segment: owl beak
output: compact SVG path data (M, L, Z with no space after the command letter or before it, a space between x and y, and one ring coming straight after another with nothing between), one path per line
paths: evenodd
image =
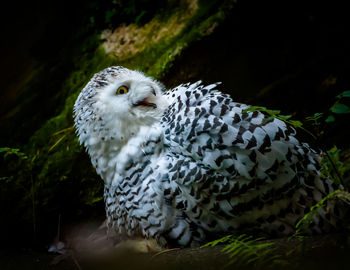
M144 96L139 100L133 103L133 106L151 107L155 109L158 107L154 101L153 95L154 96L156 96L156 91L153 86L147 85L148 87L147 92L149 93L147 97Z
M146 98L132 105L135 106L140 106L153 107L155 110L157 107L158 106L154 103L149 102L147 99L148 98Z

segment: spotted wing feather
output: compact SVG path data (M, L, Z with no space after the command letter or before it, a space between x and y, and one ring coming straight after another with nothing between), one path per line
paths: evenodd
M285 234L292 233L296 221L304 215L312 205L329 192L330 184L319 177L319 157L307 144L299 142L295 137L296 130L277 118L267 122L267 116L259 111L246 111L249 106L233 102L230 97L213 89L216 85L203 86L198 83L190 85L182 85L167 93L168 98L171 103L162 120L165 131L164 144L172 160L169 172L173 187L171 194L178 193L173 199L176 206L184 211L189 219L206 230L237 230L243 226L261 229L272 233Z

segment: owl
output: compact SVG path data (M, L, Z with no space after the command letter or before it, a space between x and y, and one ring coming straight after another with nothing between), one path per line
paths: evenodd
M168 91L162 84L138 71L130 70L120 66L113 66L95 74L78 96L74 106L74 121L79 141L86 149L97 172L104 181L104 195L107 220L110 227L123 237L153 239L164 246L183 246L196 245L221 234L248 232L276 236L290 235L294 232L296 223L309 211L311 207L335 189L331 181L320 176L320 156L306 144L297 139L295 129L279 119L270 119L264 112L247 110L250 106L232 101L230 96L217 90L217 83L204 86L201 82L182 84ZM320 209L309 229L311 233L319 233L330 229L337 224L332 204L328 201L327 210Z

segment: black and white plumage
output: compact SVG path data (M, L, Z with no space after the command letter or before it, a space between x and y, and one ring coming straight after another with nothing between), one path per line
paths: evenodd
M266 116L260 111L244 112L249 106L235 102L227 95L215 90L216 84L204 86L200 82L184 84L166 92L161 84L139 72L120 67L110 67L96 74L81 92L74 105L75 123L80 142L85 146L98 173L105 182L105 200L108 222L119 234L134 237L154 238L162 244L172 244L184 246L203 241L210 235L243 231L256 231L276 235L286 235L293 232L297 222L315 203L334 190L330 181L319 176L319 155L306 144L298 141L295 136L296 130L277 119L266 123ZM310 229L317 232L331 228L336 222L331 203L326 210L321 210Z

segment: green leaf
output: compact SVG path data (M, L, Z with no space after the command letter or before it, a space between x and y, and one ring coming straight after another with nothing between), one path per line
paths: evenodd
M93 204L101 201L105 198L102 196L101 197L93 198L90 203L91 204Z
M340 190L336 195L337 198L347 200L349 203L350 201L350 193L344 190Z
M243 266L254 266L254 269L269 269L283 264L287 264L287 261L282 258L280 254L276 254L276 249L275 244L271 242L266 242L265 238L255 238L254 237L243 234L242 235L236 236L231 235L214 241L206 244L205 246L214 246L220 243L229 242L221 251L229 256L230 260L226 267L230 265Z
M1 148L0 149L0 153L4 153L4 158L6 158L10 155L14 155L18 156L18 158L22 159L26 159L28 158L24 153L20 152L20 149L5 147Z
M288 123L289 123L295 127L302 127L303 123L302 125L302 122L295 120L289 120Z
M266 107L256 106L250 106L249 108L245 109L242 111L243 113L253 111L265 111L267 110Z
M337 148L337 146L333 146L330 150L326 151L331 155L334 156L340 153L340 149Z
M320 201L311 207L309 212L301 219L298 222L295 226L296 229L298 229L296 233L295 234L301 229L307 229L313 221L313 218L318 214L319 210L326 206L325 205L326 201L334 197L336 197L337 193L341 190L335 190L335 191L331 193L326 196Z
M105 21L106 23L110 23L111 22L111 18L117 13L115 9L111 9L113 10L107 10L105 14Z
M325 122L330 123L330 122L334 122L335 121L335 117L332 115L328 116L325 120Z
M138 24L141 20L143 16L147 14L147 11L143 10L142 10L140 14L135 18L135 23Z
M350 97L350 90L346 91L345 91L338 95L337 98L348 97Z
M291 115L278 115L278 118L282 120L287 120L293 116Z
M275 115L280 113L280 110L267 110L268 113Z
M0 148L0 153L4 152L8 152L10 149L11 148L3 147L5 148Z
M274 121L272 120L276 117L272 116L270 116L263 121L266 123L267 123L271 121Z
M350 109L347 105L340 103L336 103L331 107L331 111L334 113L341 114L350 113Z

